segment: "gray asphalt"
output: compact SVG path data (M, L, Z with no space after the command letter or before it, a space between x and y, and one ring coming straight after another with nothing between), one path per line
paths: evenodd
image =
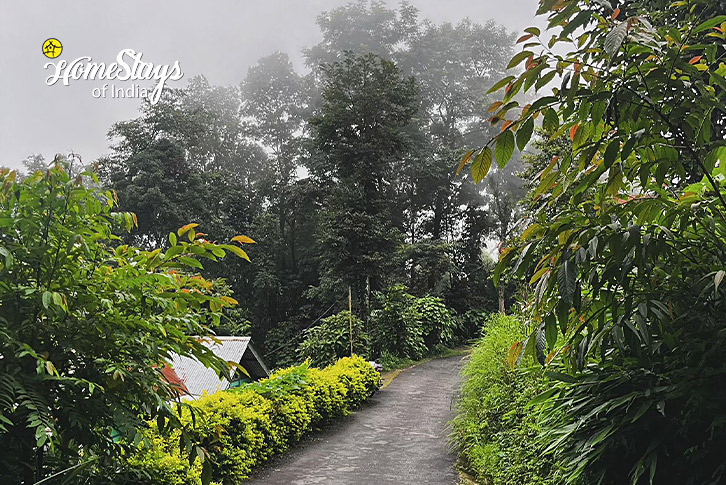
M364 407L324 431L314 434L294 449L268 465L250 481L256 484L294 485L320 484L443 484L453 485L457 483L457 474L454 468L455 457L447 447L448 423L453 416L455 394L459 386L459 373L462 356L431 361L403 371L391 384L371 397Z

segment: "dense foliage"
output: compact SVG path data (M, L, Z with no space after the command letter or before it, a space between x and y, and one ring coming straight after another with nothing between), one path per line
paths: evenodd
M203 444L210 455L212 483L235 484L249 477L251 472L273 456L286 450L304 435L338 417L347 415L378 389L380 375L361 357L347 357L324 369L310 368L306 365L279 370L268 379L232 390L205 396L192 404L196 418L186 411L181 420L196 440ZM147 442L143 442L128 460L128 464L137 476L130 482L151 485L199 485L203 471L201 467L190 463L179 451L179 431L167 437L160 436L154 422L146 434Z
M495 314L487 320L483 336L474 347L462 374L464 380L458 405L458 414L453 422L452 441L462 458L462 466L481 482L494 485L505 485L515 483L560 485L563 479L558 470L558 466L550 459L542 456L538 440L541 429L539 422L539 409L528 405L530 401L550 386L542 370L535 367L535 360L530 356L525 356L520 364L523 369L512 369L507 362L509 348L516 340L525 336L527 330L516 318Z
M458 329L455 320L441 298L426 296L428 297L418 298L412 302L410 310L412 317L421 322L422 333L426 346L430 349L438 345L450 345L455 343L455 333Z
M309 163L312 176L331 188L326 198L319 241L321 245L320 262L322 288L343 288L352 287L364 315L369 315L370 291L384 288L384 278L395 269L395 260L390 258L402 241L402 234L393 224L394 200L388 194L395 165L409 154L411 138L407 131L417 108L417 91L413 78L404 79L395 64L372 55L358 56L347 54L342 61L323 67L322 107L319 115L311 119L315 146L320 154Z
M504 74L514 37L492 21L480 25L467 20L455 24L424 21L414 6L404 3L394 9L375 0L354 2L322 13L318 20L323 40L303 52L310 72L299 72L285 53L272 53L250 68L238 86L214 86L202 77L191 78L186 88L166 89L157 105L143 104L139 117L115 124L110 131L113 151L98 164L103 185L117 191L120 208L137 214L139 228L124 236L125 242L150 249L167 247L166 234L184 222L203 223L209 240L225 240L239 233L248 234L258 243L250 249L251 267L240 261L206 265L206 277L223 277L240 303L239 318L250 321L249 332L272 366L292 363L304 329L346 308L349 286L353 294L353 312L369 326L374 293L404 283L413 295L440 297L448 308L462 314L470 310L491 311L499 305L485 243L510 233L516 217L516 163L500 173L496 184L477 188L471 178L456 177L451 168L468 143L475 143L488 115L479 110L488 88ZM513 303L512 292L507 291L507 305Z
M132 443L146 419L155 418L173 428L179 421L170 402L175 395L159 371L172 353L195 357L223 375L230 375L227 367L191 335L208 335L210 325L219 324L223 309L236 303L234 299L216 294L213 283L194 273L203 266L198 259L219 260L229 255L247 256L236 244L214 244L207 241L190 224L168 235L169 249L148 251L119 243L117 233L135 226L135 215L115 211L117 204L113 193L92 188L96 176L90 173L72 176L60 160L49 169L31 174L19 183L14 172L1 170L0 201L0 434L0 477L12 483L34 483L56 472L111 460L120 450L117 437ZM244 242L249 239L238 236L234 240Z
M563 382L548 394L552 415L544 432L550 447L569 468L568 481L582 483L721 483L726 477L726 462L721 451L726 441L723 407L726 376L721 358L724 333L726 237L726 63L726 11L722 1L626 2L542 0L538 13L548 16L552 37L546 37L536 26L525 30L523 50L512 58L511 67L524 63L524 72L502 79L494 88L504 88L504 99L491 107L501 132L472 158L475 176L483 178L493 157L504 167L517 145L522 149L532 136L535 120L554 141L566 135L570 140L535 177L532 204L522 234L503 251L497 273L509 266L513 274L528 281L532 289L527 301L534 323L532 335L512 347L512 354L526 353L551 366ZM512 99L518 92L544 88L558 76L560 81L551 93L523 106Z
M326 318L318 325L312 327L304 332L304 339L298 349L299 357L308 361L315 366L330 365L340 358L351 354L366 355L368 351L368 338L365 332L363 323L359 318L352 316L347 310Z
M416 298L408 293L406 287L402 285L390 287L385 294L377 295L380 302L371 317L375 324L371 330L371 351L373 355L380 356L386 353L414 360L419 359L426 353L426 346L424 341L422 321L412 311L411 307Z

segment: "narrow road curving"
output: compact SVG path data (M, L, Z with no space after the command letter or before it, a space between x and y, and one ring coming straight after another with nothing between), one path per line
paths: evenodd
M462 357L457 356L424 363L404 371L388 386L374 395L363 408L324 431L316 434L257 474L251 482L256 484L295 485L320 484L429 484L454 485L457 481L457 474L454 468L455 458L447 446L448 423L453 416L455 395L459 385L459 373Z

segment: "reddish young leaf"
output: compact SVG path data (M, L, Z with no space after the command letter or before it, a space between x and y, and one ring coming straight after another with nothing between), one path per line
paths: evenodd
M531 34L527 34L522 36L517 40L516 44L517 43L520 43L525 41L533 37L533 35Z
M456 175L457 175L461 172L463 168L469 161L476 150L472 150L468 152L467 152L462 159L456 171Z
M570 136L571 140L574 140L575 135L579 127L579 124L574 124L570 129Z
M500 101L496 101L489 106L487 110L489 112L493 112L501 106L502 106L503 103Z

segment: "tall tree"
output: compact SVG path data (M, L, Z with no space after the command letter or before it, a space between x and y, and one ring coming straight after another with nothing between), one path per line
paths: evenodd
M317 270L317 249L314 236L319 208L319 188L308 179L302 179L301 157L308 151L307 119L310 115L310 97L319 90L312 75L304 78L297 74L286 54L276 53L261 59L249 69L246 77L241 84L242 103L241 116L251 126L254 137L268 153L270 169L258 187L257 194L267 209L254 220L252 233L258 236L257 260L266 262L255 266L255 302L252 308L255 335L264 336L271 327L279 322L290 321L292 325L306 325L317 316L309 316L307 308L310 303L307 292L310 287L318 285Z
M330 285L337 280L353 287L359 297L370 290L381 287L387 267L400 239L400 232L390 223L391 200L389 190L396 164L405 156L410 145L406 130L417 110L417 90L413 79L404 79L393 63L372 55L356 56L348 53L344 60L324 67L323 104L319 114L311 120L315 138L315 146L322 155L310 161L309 170L314 176L329 183L331 188L327 201L325 225L321 231L323 273Z
M210 196L210 188L204 175L190 165L181 147L167 139L161 139L132 155L115 170L110 173L106 183L115 190L123 208L136 214L139 222L139 230L130 234L127 238L139 245L153 249L167 244L166 236L175 229L184 225L184 221L199 223L211 220L212 211L209 204Z
M281 183L288 184L295 178L297 166L296 161L299 148L299 140L303 130L307 105L303 79L296 73L288 56L281 53L276 53L261 59L249 69L246 78L241 84L241 114L243 119L251 125L255 139L272 152L277 176Z
M457 25L446 23L439 25L428 22L421 26L419 34L413 37L408 48L397 54L403 70L414 76L421 85L422 109L427 136L433 156L429 155L416 168L421 197L425 202L418 210L431 214L424 224L434 239L445 239L456 232L455 220L459 219L458 207L462 205L462 184L472 183L455 177L451 169L452 161L460 159L462 145L482 136L480 127L485 118L479 109L487 96L487 90L504 73L511 54L515 37L493 21L481 26L465 19ZM472 198L464 202L476 203Z
M488 97L487 89L504 74L513 50L514 36L492 21L482 25L466 20L457 24L421 22L416 9L404 1L398 9L390 9L381 3L361 1L323 13L318 20L323 36L322 42L305 52L310 66L331 59L339 59L346 50L361 54L371 52L397 62L403 73L415 77L420 89L421 107L417 116L419 128L412 136L417 136L416 149L401 161L393 190L397 192L399 201L392 215L396 225L404 231L408 243L422 246L405 252L411 259L406 263L412 268L419 267L423 261L449 257L446 247L457 249L458 245L448 246L460 239L463 234L475 235L479 232L462 227L462 215L471 207L483 208L488 197L483 197L488 188L476 189L469 179L457 178L451 168L453 161L461 158L463 144L482 142L482 130L488 117L479 109ZM431 279L430 291L437 291L442 288L443 279ZM512 188L506 184L501 187L503 199L509 197ZM477 243L484 243L488 233L484 239L476 237ZM464 218L465 225L475 219ZM442 273L441 277L446 278L450 273Z
M389 9L384 2L377 0L359 0L321 14L317 19L317 23L323 35L323 40L318 44L304 51L308 66L313 68L336 61L344 60L345 52L352 52L360 54L374 54L392 61L395 52L403 47L418 30L418 10L407 2L401 2L399 10Z

